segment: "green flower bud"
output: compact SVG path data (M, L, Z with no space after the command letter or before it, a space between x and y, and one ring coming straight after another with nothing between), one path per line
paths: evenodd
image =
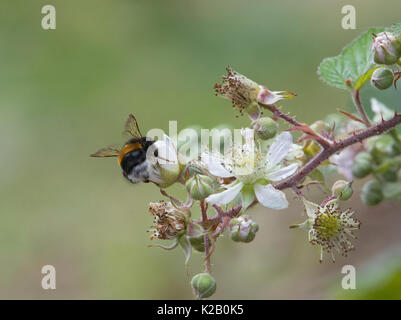
M345 201L352 197L353 191L352 186L352 182L348 182L343 180L339 180L335 182L332 187L332 193L340 200Z
M361 198L364 203L369 206L374 206L378 204L382 201L384 197L382 191L382 186L380 182L376 180L369 180L371 181L366 182L362 188L361 191Z
M185 185L187 190L192 198L195 200L202 200L209 196L213 192L214 186L214 182L212 178L208 176L200 174L195 174L192 178L188 179L188 180Z
M390 135L386 134L375 139L374 142L371 152L372 156L376 163L380 163L390 157L393 157L399 155L401 151L399 146L398 145Z
M204 237L202 236L200 237L191 237L189 238L191 245L193 249L199 252L204 252L205 250L204 241Z
M278 128L278 124L274 120L269 117L264 117L259 119L253 123L253 129L254 129L257 136L259 138L262 140L267 140L272 138L277 134Z
M392 86L394 79L394 78L393 74L391 70L387 68L379 68L374 71L371 78L371 84L378 89L381 90L387 89Z
M372 44L372 48L374 55L374 59L375 63L380 64L390 65L395 64L401 55L401 43L399 39L394 36L394 34L387 32L382 32L375 36Z
M250 242L254 239L259 228L258 224L253 221L250 217L245 215L246 216L241 216L237 218L232 219L230 222L231 239L236 242L244 242L246 243Z
M384 178L383 179L389 182L395 182L398 180L398 176L399 166L393 166L389 168L384 172L380 175Z
M194 249L199 252L203 252L205 251L204 240L204 236L205 232L203 228L198 224L194 223L190 223L187 229L187 235L193 249Z
M354 176L358 178L362 178L366 176L372 172L372 156L367 152L360 152L355 158L353 163L352 166L352 172Z
M197 299L201 299L206 298L211 296L215 293L216 289L216 282L214 278L208 273L199 273L192 278L191 284L194 294L197 298Z

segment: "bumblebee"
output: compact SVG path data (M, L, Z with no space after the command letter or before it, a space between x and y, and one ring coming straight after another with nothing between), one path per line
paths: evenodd
M147 157L148 150L155 142L154 140L147 137L142 136L136 118L131 114L130 114L125 124L124 133L125 134L131 137L122 148L114 145L99 149L98 151L90 155L92 157L117 157L124 177L134 184L141 182L148 182L152 173L151 165ZM158 152L156 148L153 152L153 156L158 157Z

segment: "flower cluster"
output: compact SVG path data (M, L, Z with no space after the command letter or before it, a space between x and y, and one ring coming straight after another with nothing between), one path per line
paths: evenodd
M101 149L92 156L99 157L117 156L124 175L132 183L153 182L169 200L149 204L149 211L154 220L151 239L170 242L171 245L151 245L170 250L179 246L184 250L186 265L193 251L204 254L204 270L193 277L191 283L195 296L200 299L211 296L216 290L216 281L211 275L211 257L216 249L215 242L227 232L234 242L251 243L256 237L259 226L250 215L253 207L259 205L265 207L267 212L286 209L289 205L286 190L293 192L292 196L303 202L307 215L306 221L290 227L307 230L309 243L320 248L320 263L327 252L335 262L335 253L345 256L355 248L351 241L355 238L354 232L362 226L351 209L341 210L340 204L355 195L352 186L353 179L370 177L361 190L361 199L368 205L375 205L384 200L401 198L401 138L395 127L401 123L401 115L391 110L375 99L371 99L371 109L374 115L371 119L367 116L359 97L359 89L369 79L374 87L383 90L395 85L401 74L394 64L401 64L401 39L399 34L384 32L376 35L365 56L371 56L370 70L359 77L355 84L352 79L346 79L345 84L350 90L359 114L342 111L310 125L299 122L293 117L281 110L277 103L296 95L288 91L272 91L228 67L222 82L214 86L216 94L230 100L235 109L248 115L251 121L249 125L234 132L234 143L194 153L199 156L188 160L181 154L174 141L165 135L159 140L146 139L140 135L135 119L131 114L125 128L134 138L128 141L122 149L111 147ZM319 205L307 199L305 192L313 185L319 185L325 194ZM185 202L172 197L164 189L174 184L182 186L187 195ZM330 191L327 181L330 175L344 176L333 184ZM290 127L280 131L279 120L285 121ZM294 140L292 131L300 131L299 140ZM272 113L271 117L261 115L266 110ZM199 207L201 214L193 216Z

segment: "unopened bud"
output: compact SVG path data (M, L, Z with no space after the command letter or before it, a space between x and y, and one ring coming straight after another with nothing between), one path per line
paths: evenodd
M269 117L263 117L254 122L253 127L258 138L262 140L267 140L272 138L277 134L278 128L278 124L274 120Z
M352 172L354 176L358 178L362 178L366 176L372 172L372 162L373 160L371 155L367 152L360 152L355 158L353 163L352 166Z
M374 56L375 63L380 64L390 65L395 64L401 55L401 43L399 39L393 34L389 32L382 32L375 36L372 44L372 48Z
M199 252L203 252L205 251L204 240L205 231L204 230L199 224L192 223L188 225L187 231L187 235L193 249L194 249Z
M250 242L254 239L259 228L258 224L253 221L249 216L240 216L240 217L232 219L230 222L231 238L233 241L240 242L246 242L244 243Z
M340 200L345 201L352 197L353 191L352 186L352 182L348 182L343 180L339 180L335 182L332 187L332 193Z
M185 185L187 190L192 198L195 200L202 200L209 196L213 191L214 187L214 182L212 178L208 176L200 174L195 174L194 176L187 181Z
M361 198L364 203L369 206L374 206L378 204L382 201L384 197L382 191L382 186L380 182L376 180L369 180L371 181L366 182L362 188L361 191Z
M380 162L384 161L390 157L393 157L399 155L401 151L399 146L390 135L386 134L385 135L381 135L381 136L374 140L374 144L371 152L374 159L377 163L382 163Z
M194 294L197 298L197 299L201 299L206 298L211 296L215 293L216 289L216 282L214 278L208 273L199 273L192 278L191 284Z
M392 166L386 169L381 175L383 178L385 180L389 182L395 182L398 180L398 176L399 166L397 165L393 166Z
M387 89L392 86L394 79L394 78L393 74L391 70L387 68L379 68L374 71L371 78L371 84L378 89L381 90Z

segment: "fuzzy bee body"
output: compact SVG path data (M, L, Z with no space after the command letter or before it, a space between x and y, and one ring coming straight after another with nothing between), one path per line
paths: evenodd
M148 137L143 137L140 132L139 127L135 118L132 114L130 114L125 124L125 128L124 133L131 137L122 148L114 146L109 146L101 149L90 156L95 157L117 157L124 177L133 183L148 182L154 178L152 174L152 167L150 162L147 158L148 149L156 142ZM157 157L158 152L157 149L151 155Z
M145 137L139 138L134 138L128 141L125 145L120 152L119 159L119 163L122 169L123 176L133 183L145 182L149 182L149 178L151 173L151 167L149 162L146 157L149 148L155 141L149 139Z

